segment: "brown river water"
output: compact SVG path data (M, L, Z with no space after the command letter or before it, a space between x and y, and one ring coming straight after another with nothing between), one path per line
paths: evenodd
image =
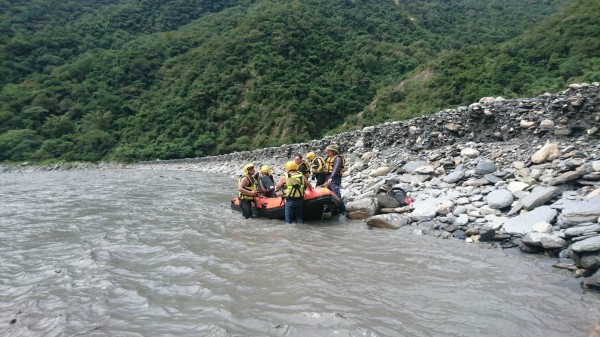
M600 318L600 294L584 293L571 273L550 267L554 260L457 241L410 234L409 230L369 230L363 222L340 219L289 226L282 221L261 219L243 220L241 214L230 209L229 202L234 192L235 178L196 172L135 170L94 170L82 171L15 173L0 173L0 336L526 336L547 337L584 336L584 330Z

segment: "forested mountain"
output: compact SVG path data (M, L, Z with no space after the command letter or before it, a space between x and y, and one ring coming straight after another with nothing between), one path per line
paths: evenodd
M536 94L575 80L598 80L598 1L535 0L459 1L312 0L296 1L122 0L0 1L0 160L119 160L166 159L209 155L317 138L328 133L422 113L478 99L482 96Z

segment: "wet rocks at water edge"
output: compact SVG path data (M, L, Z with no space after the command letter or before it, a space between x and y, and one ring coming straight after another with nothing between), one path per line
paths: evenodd
M304 143L213 157L173 161L167 164L182 169L225 172L234 175L248 159L275 167L275 174L281 174L283 163L297 153L312 151L322 154L329 143L336 143L346 157L346 169L342 183L342 193L347 205L347 217L364 221L367 227L405 230L415 234L433 235L442 239L457 239L504 248L514 248L526 253L542 253L558 257L557 266L575 270L577 275L585 276L584 287L599 290L600 239L600 83L573 85L561 92L525 99L482 98L479 102L406 121L387 123ZM405 191L415 201L409 204L388 194L393 189ZM148 166L161 165L153 161Z

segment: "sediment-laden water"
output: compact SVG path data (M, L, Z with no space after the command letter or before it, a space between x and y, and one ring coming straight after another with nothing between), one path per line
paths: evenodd
M228 207L236 180L222 175L178 171L95 170L62 172L0 173L0 336L537 336L583 336L585 328L600 318L600 295L583 294L578 281L571 274L549 267L553 260L469 244L456 240L442 240L427 236L411 235L407 231L368 230L364 223L340 219L287 227L282 221L258 219L246 220Z

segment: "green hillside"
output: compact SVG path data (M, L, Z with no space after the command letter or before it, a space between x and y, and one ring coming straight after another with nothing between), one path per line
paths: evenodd
M378 99L392 103L388 111L377 111L378 114L387 114L391 111L392 118L399 119L409 118L426 113L432 113L444 108L473 103L485 96L502 96L508 98L537 96L546 91L554 92L564 89L569 83L576 83L600 81L600 0L580 0L568 6L517 37L500 44L484 46L469 46L457 51L443 51L437 58L418 68L410 78L393 87L380 91Z
M502 69L464 70L482 60L491 60L505 52L518 63L538 41L551 50L556 39L531 36L565 14L542 20L569 1L418 1L342 0L330 1L205 1L199 0L153 1L0 1L0 85L0 161L122 160L166 159L210 155L317 138L329 133L414 114L431 112L433 108L497 93L473 82ZM592 1L580 1L570 10L572 19L564 23L564 34L597 29L596 20L585 21L583 14L590 17L598 5ZM542 90L558 81L520 81L507 76L501 92L519 94ZM532 74L517 74L538 79L540 60L528 60ZM563 79L595 77L586 67L581 74ZM568 39L569 44L577 43L587 32ZM440 84L457 76L465 79Z

